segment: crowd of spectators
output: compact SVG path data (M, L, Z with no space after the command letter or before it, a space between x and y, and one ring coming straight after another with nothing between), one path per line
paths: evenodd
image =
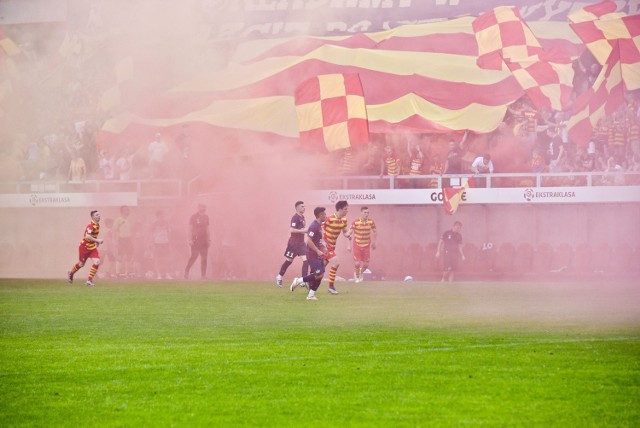
M118 83L113 68L121 54L114 51L113 44L119 30L102 24L98 2L92 2L90 9L78 22L62 25L24 24L3 28L3 32L21 50L17 56L0 58L0 181L57 181L82 182L86 180L125 180L171 178L185 178L184 173L190 171L185 165L189 154L184 147L189 143L183 134L177 137L160 133L123 144L104 145L99 142L98 133L105 121L116 113L119 105L109 102L107 89ZM154 76L150 76L145 80L153 80Z
M623 176L622 172L640 172L640 105L636 94L628 93L622 106L613 114L602 118L594 129L591 139L587 146L578 145L571 141L568 131L569 112L553 112L535 109L525 97L510 107L501 127L490 135L450 134L441 135L431 134L373 134L369 146L351 147L332 154L332 165L341 175L377 175L381 176L463 174L518 173L559 173L558 177L546 179L545 185L585 185L587 180L585 175L562 174L600 172L592 184L639 184L640 175ZM423 181L421 187L437 187L437 180ZM531 185L531 179L524 179L512 185Z

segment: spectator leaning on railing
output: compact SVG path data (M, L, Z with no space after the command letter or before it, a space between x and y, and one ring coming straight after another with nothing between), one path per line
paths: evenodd
M493 173L494 169L493 163L491 159L491 155L487 153L485 155L479 156L475 158L471 165L472 172L475 174L488 174ZM476 178L475 183L477 187L486 187L486 179L482 178Z

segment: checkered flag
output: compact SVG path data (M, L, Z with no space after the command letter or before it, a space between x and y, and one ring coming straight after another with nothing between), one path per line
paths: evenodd
M606 0L587 7L569 16L572 28L603 67L592 87L576 100L568 128L571 139L578 145L586 146L591 138L593 129L601 118L614 112L624 101L624 90L632 91L640 88L640 15L627 16L623 13L615 13L616 5L611 0Z
M476 18L473 23L478 49L477 63L480 68L501 70L506 66L537 108L548 108L556 110L563 110L568 106L571 98L573 77L572 59L562 51L545 51L531 30L522 18L517 8L504 6L496 8Z
M369 143L369 133L366 107L361 82L358 74L350 74L331 74L316 76L305 81L298 86L295 92L295 102L299 128L301 145L308 148L332 151Z

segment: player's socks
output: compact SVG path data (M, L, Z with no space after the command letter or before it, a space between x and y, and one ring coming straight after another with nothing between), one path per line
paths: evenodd
M286 260L285 261L282 265L279 272L280 275L283 276L285 275L286 271L288 268L292 263L292 261Z
M70 273L72 276L82 267L78 265L80 264L79 263L76 263L72 268L70 272Z
M309 274L309 264L307 260L304 260L302 264L301 276L303 276L303 277Z
M335 267L331 267L329 273L329 286L330 288L334 288L334 284L337 272L337 267L333 266Z
M315 274L309 274L302 277L302 282L304 282L308 284L313 283L311 282L315 281Z
M90 269L88 279L90 281L92 281L94 277L97 272L99 265L93 264Z

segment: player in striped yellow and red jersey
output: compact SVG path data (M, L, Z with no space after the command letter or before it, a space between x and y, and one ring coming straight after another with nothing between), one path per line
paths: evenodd
M374 221L369 218L369 208L364 205L361 209L361 217L354 221L351 225L351 229L353 236L353 253L355 265L354 266L354 278L356 283L363 281L363 273L368 267L370 260L371 249L376 249L377 228Z
M336 213L326 218L323 224L323 240L327 249L327 253L325 257L325 261L326 265L331 265L329 272L329 293L334 294L338 294L334 285L338 267L340 263L336 255L335 250L338 237L341 233L349 239L348 251L351 251L351 233L348 229L348 222L346 217L348 210L348 205L347 201L338 201L335 206Z
M92 265L86 283L87 286L94 286L93 279L100 265L100 257L98 251L98 246L103 243L103 240L98 238L100 231L100 214L96 209L90 212L91 218L91 223L89 223L85 229L85 234L79 245L79 260L68 273L68 279L69 283L72 283L76 272L85 265L86 261L90 258L92 259Z

